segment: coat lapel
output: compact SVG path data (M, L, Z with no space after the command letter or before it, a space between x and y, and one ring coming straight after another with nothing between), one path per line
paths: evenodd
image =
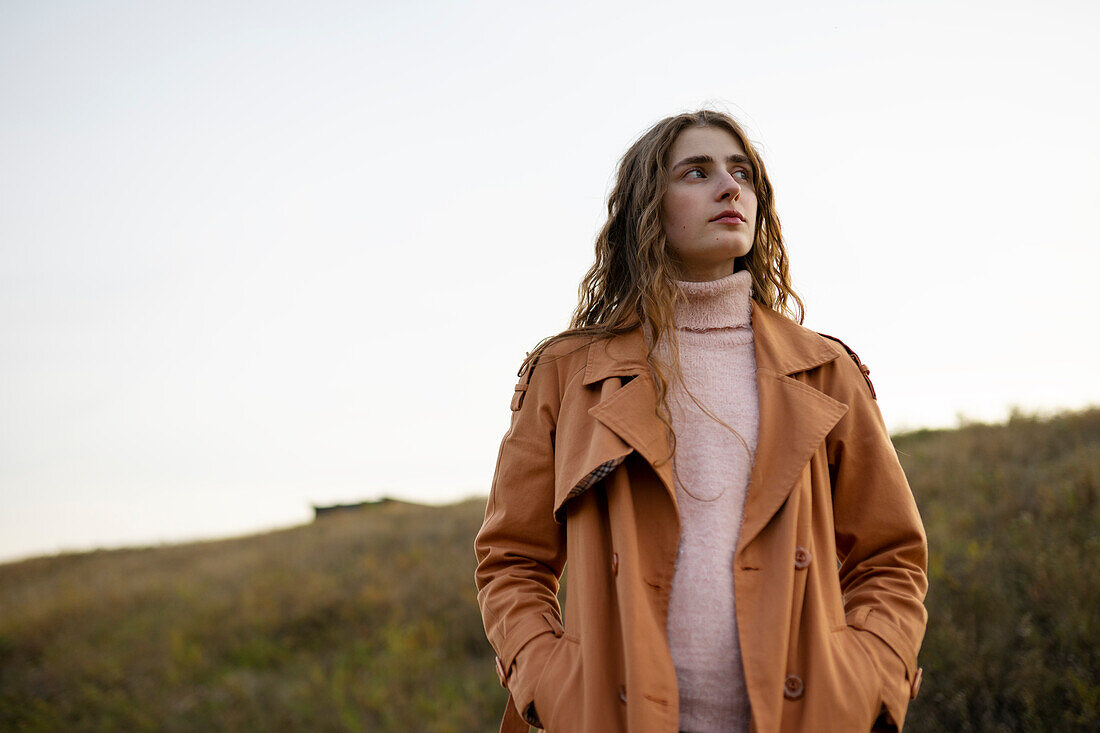
M675 501L672 476L667 429L656 414L656 388L652 378L647 372L635 378L589 410L589 414L612 431L647 460L657 473Z
M667 460L669 447L667 432L656 413L656 392L646 359L646 346L641 328L635 328L627 333L594 342L589 349L583 380L584 386L599 390L598 402L588 409L588 415L597 421L579 435L566 437L564 433L559 437L568 445L559 445L560 467L556 489L556 513L567 500L589 487L588 477L599 473L603 467L618 465L631 451L637 451L654 469L675 502L671 466Z
M785 501L799 475L830 430L848 410L846 405L791 376L834 360L839 354L825 338L752 300L752 321L760 418L758 438L738 547L744 547L763 529ZM656 388L646 360L646 344L641 327L627 333L593 343L590 347L583 381L586 387L615 376L614 384L601 385L601 400L587 412L618 438L613 440L594 441L583 465L579 480L607 460L621 458L633 448L653 466L667 457L669 446L666 429L656 413ZM676 503L670 462L653 467Z
M848 406L791 376L834 360L839 355L824 338L754 301L752 317L756 360L760 419L758 439L739 540L739 552L755 538L785 502L799 475L828 433L847 411Z

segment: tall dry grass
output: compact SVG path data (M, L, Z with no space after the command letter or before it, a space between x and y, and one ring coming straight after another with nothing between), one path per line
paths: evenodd
M894 437L928 532L930 553L929 626L920 659L925 671L923 687L911 710L911 731L1100 731L1100 408L1043 418L1015 413L1006 425L969 424L955 430L922 431Z
M482 519L484 501L477 500L443 508L391 504L325 519L303 527L238 540L45 558L0 567L0 728L18 730L298 730L467 732L491 729L506 698L495 679L476 604L472 539Z
M385 504L280 532L226 541L44 558L0 566L0 729L29 731L198 730L422 731L435 732L495 731L505 697L492 670L492 652L484 638L473 585L472 539L483 517L482 499L447 507ZM1016 413L1006 425L966 425L956 430L920 431L894 437L928 531L930 547L929 629L920 658L926 681L908 716L906 731L1100 731L1100 408L1042 419Z

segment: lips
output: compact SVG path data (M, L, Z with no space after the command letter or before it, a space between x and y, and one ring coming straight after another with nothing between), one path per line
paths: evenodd
M743 223L745 221L743 215L739 212L735 210L726 210L721 213L710 220L710 222L720 222L724 220L730 220L735 219Z

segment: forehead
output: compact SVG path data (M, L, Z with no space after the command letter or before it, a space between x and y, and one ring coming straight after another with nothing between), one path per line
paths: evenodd
M669 164L673 165L678 161L688 156L709 155L716 160L725 160L729 155L738 154L746 156L746 152L736 137L725 129L718 127L709 126L705 127L689 127L680 132L669 151Z

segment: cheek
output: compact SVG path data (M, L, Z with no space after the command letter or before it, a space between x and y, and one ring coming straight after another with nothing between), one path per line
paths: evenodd
M760 213L757 199L753 196L751 203L746 205L746 214L750 215L755 225Z
M662 207L662 219L666 232L683 229L691 219L690 201L672 194L665 196Z

